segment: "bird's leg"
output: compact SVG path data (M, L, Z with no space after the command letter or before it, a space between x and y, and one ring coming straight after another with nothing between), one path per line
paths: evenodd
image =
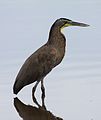
M41 107L37 101L37 99L35 97L35 91L37 86L40 81L37 81L35 85L32 90L32 98L34 103L39 107Z
M46 109L44 101L45 97L45 89L43 83L43 78L41 81L41 85L42 97L41 95L42 101L42 106L45 110Z

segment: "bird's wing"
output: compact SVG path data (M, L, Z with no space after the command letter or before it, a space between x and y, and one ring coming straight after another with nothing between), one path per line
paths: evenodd
M28 58L23 65L20 70L16 78L15 84L14 85L14 89L18 89L18 91L24 87L24 86L39 80L43 77L45 77L47 73L49 73L52 69L53 68L54 56L52 57L50 53L50 48L46 45L45 45L39 49Z

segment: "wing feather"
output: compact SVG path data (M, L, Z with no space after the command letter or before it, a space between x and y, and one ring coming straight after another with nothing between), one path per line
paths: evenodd
M50 54L50 49L51 48L47 47L47 45L45 45L39 49L28 58L23 65L20 70L16 78L16 79L13 89L15 94L16 94L25 86L41 79L41 78L46 76L48 72L49 73L52 69L54 60L53 62L53 60L52 56Z

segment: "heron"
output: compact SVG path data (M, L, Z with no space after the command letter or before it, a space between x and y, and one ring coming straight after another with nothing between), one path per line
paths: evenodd
M74 26L86 27L90 25L84 23L72 21L72 20L65 18L58 18L53 24L50 30L49 35L48 41L41 47L37 50L30 56L27 59L22 66L17 76L14 84L13 89L14 94L16 94L24 87L32 83L36 82L32 90L33 97L35 92L35 91L39 83L40 81L41 83L41 88L43 101L44 101L45 95L45 88L43 82L44 79L47 74L52 71L53 68L60 64L63 58L64 58L66 45L66 39L62 31L65 27ZM38 104L35 98L34 101L35 102ZM43 104L44 106L44 103Z

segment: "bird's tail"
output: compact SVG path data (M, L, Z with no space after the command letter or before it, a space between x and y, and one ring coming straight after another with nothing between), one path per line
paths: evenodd
M18 93L24 86L23 82L22 84L21 81L19 82L16 80L13 87L13 92L14 94L18 94Z

